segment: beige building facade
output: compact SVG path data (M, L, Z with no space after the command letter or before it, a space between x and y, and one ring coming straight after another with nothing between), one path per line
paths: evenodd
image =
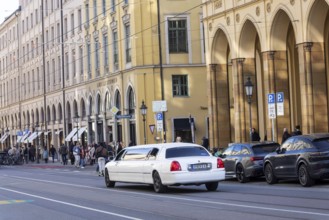
M210 140L212 145L226 145L230 142L249 141L249 127L254 127L259 130L262 140L267 134L267 139L281 142L282 131L285 127L292 131L296 125L300 125L303 133L328 132L329 126L328 116L329 86L328 72L329 34L329 0L262 0L258 1L244 0L203 0L203 6L208 72L208 95L210 126ZM284 92L284 115L279 115L273 120L269 118L268 99L268 93ZM249 108L244 86L249 76L254 86L251 106L252 124L250 126Z
M125 146L130 142L136 144L174 141L177 136L182 136L184 141L200 143L203 136L208 136L208 117L205 54L201 4L200 0L173 2L169 0L148 2L136 0L123 1L79 0L22 0L16 14L12 15L1 24L0 39L5 38L9 33L8 26L16 27L16 44L7 45L0 51L1 59L8 63L17 62L11 71L3 67L1 89L1 99L0 119L2 148L23 143L28 143L59 147L60 144L72 142L78 140L86 144L101 142L124 142ZM153 101L164 101L166 105L161 124L157 119L153 107ZM147 114L143 116L140 109L143 101L147 107ZM187 2L192 5L186 9ZM8 54L13 54L11 59Z

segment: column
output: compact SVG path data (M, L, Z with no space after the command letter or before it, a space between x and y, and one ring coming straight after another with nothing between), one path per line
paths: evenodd
M210 147L218 147L218 138L217 133L218 135L217 116L217 110L216 106L217 101L216 80L216 70L217 64L211 64L209 65L207 81L208 81L208 94L209 94L208 98L208 102L209 110L208 109L209 115L209 135Z

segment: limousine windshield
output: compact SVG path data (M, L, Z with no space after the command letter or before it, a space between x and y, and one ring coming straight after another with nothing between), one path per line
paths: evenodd
M166 158L182 157L199 156L210 156L210 154L204 149L206 148L200 147L176 147L174 148L170 148L166 150Z

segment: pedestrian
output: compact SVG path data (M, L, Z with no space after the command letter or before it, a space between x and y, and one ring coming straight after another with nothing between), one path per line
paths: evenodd
M179 136L176 137L176 142L182 142L182 138Z
M81 151L80 144L81 143L77 142L73 149L74 161L75 168L76 166L78 169L80 161L80 157Z
M26 165L28 163L29 157L29 150L27 145L26 145L23 152L24 152L24 158Z
M53 145L51 145L50 152L50 153L52 157L52 161L54 164L54 161L56 150Z
M98 171L98 175L100 176L104 176L105 165L105 161L108 156L108 152L106 148L107 147L105 147L101 145L100 144L98 148L97 146L95 153L98 163L98 167L99 167Z
M63 165L67 165L67 155L68 151L67 146L63 144L60 149L60 153L62 157L62 159Z
M69 156L71 164L72 165L74 165L75 161L75 158L73 154L73 150L74 146L72 142L69 146Z
M209 150L209 139L208 138L204 136L202 139L202 146L208 150Z
M36 153L36 149L34 145L31 145L30 149L29 150L29 157L31 162L34 162L35 160Z
M88 153L90 158L90 165L96 164L95 163L95 145L93 145L95 144L91 145Z
M86 151L84 146L81 146L80 157L80 165L79 163L80 167L81 168L85 168L85 161Z
M302 135L302 133L300 129L300 125L296 125L295 128L294 133L293 131L293 136Z
M252 128L251 133L251 138L252 136L251 141L260 141L260 137L258 133L255 128Z
M45 147L43 151L43 158L46 164L47 162L48 164L48 158L49 156L47 148Z
M282 140L281 144L282 144L290 137L292 136L290 135L287 128L284 128L283 131Z
M128 147L135 146L134 142L131 140L130 141L128 145Z

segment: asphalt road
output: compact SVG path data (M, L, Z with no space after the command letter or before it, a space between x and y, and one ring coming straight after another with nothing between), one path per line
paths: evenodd
M92 219L179 219L242 219L246 220L269 219L329 219L329 181L322 182L310 188L303 188L295 181L284 182L271 186L260 179L245 184L241 184L233 180L221 182L217 192L207 192L204 186L172 187L167 194L156 194L151 186L134 184L117 184L113 190L105 187L104 178L96 175L93 167L86 167L86 169L77 169L70 166L54 166L50 165L0 167L0 219L4 220L61 219L59 220Z

